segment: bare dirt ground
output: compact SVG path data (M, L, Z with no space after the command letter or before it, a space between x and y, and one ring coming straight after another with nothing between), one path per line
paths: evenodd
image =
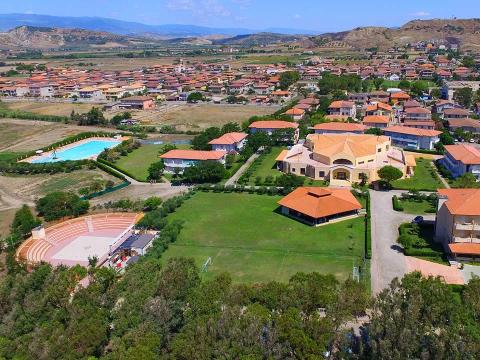
M60 140L65 137L83 132L94 131L109 131L110 129L101 127L83 126L29 120L11 119L0 119L0 151L4 151L17 152L34 150L43 147Z
M81 188L89 185L96 180L111 180L118 184L120 180L100 170L96 169L94 170L80 170L69 173L61 173L50 175L9 176L0 176L0 210L6 210L14 208L18 208L25 203L33 206L36 199L50 192L57 191L67 191L76 192Z
M229 122L235 122L240 124L252 116L257 115L268 115L273 113L279 108L274 106L238 105L195 104L194 104L179 104L175 105L168 105L156 111L143 112L143 114L135 113L134 117L146 122L156 125L167 125L174 126L179 130L201 130L211 126L221 126Z
M70 116L72 110L78 113L85 113L89 111L93 106L102 106L100 105L96 105L81 103L42 102L26 101L16 101L14 102L8 102L8 108L12 110L18 110L27 111L44 115Z
M14 209L9 209L11 210L6 210L0 211L0 238L4 237L9 234L10 230L10 226L11 224L16 210Z

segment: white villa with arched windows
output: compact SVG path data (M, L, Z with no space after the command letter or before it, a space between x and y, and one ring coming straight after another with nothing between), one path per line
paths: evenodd
M328 180L332 186L350 186L361 181L366 176L369 182L378 180L377 171L384 166L389 165L396 167L401 170L405 177L411 176L415 166L414 158L405 154L402 150L391 146L391 139L386 136L343 134L309 134L304 144L297 144L289 150L284 150L276 159L279 170L284 172L307 177L317 180Z

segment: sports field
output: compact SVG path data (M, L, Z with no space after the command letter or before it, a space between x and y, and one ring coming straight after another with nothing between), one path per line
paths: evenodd
M172 244L163 256L163 260L178 256L192 257L200 267L210 256L213 260L204 276L209 277L228 271L236 282L259 282L275 280L286 281L295 273L300 271L309 272L331 273L341 279L347 278L352 272L352 266L361 259L364 243L364 224L363 217L314 228L282 215L277 210L278 196L230 193L197 193L168 218L170 221L177 219L184 221L184 226L176 242Z

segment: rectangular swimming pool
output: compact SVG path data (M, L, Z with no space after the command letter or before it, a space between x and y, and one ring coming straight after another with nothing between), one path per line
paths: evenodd
M30 162L35 163L48 163L61 161L76 160L81 160L95 157L99 155L103 150L111 148L116 146L121 142L116 140L90 140L80 144L61 150L57 151L54 158L53 153L52 153L33 160Z

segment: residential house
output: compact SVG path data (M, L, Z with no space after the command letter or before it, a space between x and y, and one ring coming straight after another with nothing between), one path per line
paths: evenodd
M404 110L404 121L427 121L431 120L431 111L428 109L421 107L409 107L405 109Z
M302 120L305 114L305 110L301 108L295 107L292 108L287 110L284 114L291 117L294 121L297 121Z
M406 120L403 124L404 126L409 127L421 129L435 130L435 122L433 121L417 121L419 120L410 121Z
M446 81L443 86L441 90L441 95L443 99L449 100L453 100L454 95L457 90L464 88L471 88L473 93L477 92L480 88L480 81Z
M225 165L225 158L227 153L224 151L210 151L173 149L159 157L163 159L165 167L165 171L168 173L176 173L174 172L182 173L185 168L192 166L200 162L205 161L217 161Z
M337 221L343 219L347 219L358 215L362 206L348 189L341 189L310 187L299 187L281 199L278 203L281 207L282 214L289 216L313 226L319 226L333 220Z
M155 109L155 104L154 100L150 97L146 96L132 96L121 99L120 98L120 102L119 107L122 108L127 109L150 110Z
M338 100L340 101L333 101L328 108L328 113L331 115L340 115L349 117L354 118L356 117L356 106L354 102L348 101Z
M390 120L391 120L389 116L379 115L368 115L363 118L362 123L364 126L369 127L381 128L385 128L390 125Z
M394 112L392 106L389 105L381 102L373 102L375 103L368 104L365 109L365 116L386 116L390 119L393 119Z
M328 180L332 186L350 186L354 183L360 182L366 177L370 181L378 180L377 170L386 165L391 165L399 168L404 176L412 175L415 164L414 159L407 159L403 151L392 147L390 138L386 136L347 134L309 134L306 139L305 143L295 145L288 150L282 151L276 159L278 168L283 172L300 176L305 176L317 180Z
M416 149L433 150L436 143L439 142L439 136L442 132L435 130L428 130L415 128L404 126L391 126L384 130L385 135L390 137L393 145L396 145L408 149Z
M232 133L227 133L217 138L210 141L209 144L212 145L212 150L217 151L224 151L228 153L238 153L244 148L247 136L247 133L235 132L230 132Z
M480 189L438 189L439 198L435 224L435 240L443 245L446 252L451 254L459 260L480 260Z
M443 165L449 170L453 177L458 177L466 173L472 173L478 179L480 179L480 150L471 145L463 144L459 144L455 145L446 145L444 157L440 161L442 165Z
M450 131L454 132L456 129L460 129L465 132L469 132L475 134L480 134L480 121L475 119L467 118L457 118L453 119L449 119L448 122L448 126L450 130Z
M299 125L297 123L285 121L277 120L265 120L263 121L256 121L249 125L250 132L253 133L261 131L262 132L266 132L270 137L275 131L289 129L294 129L293 140L296 144L299 138L299 128L298 130Z
M468 118L472 114L467 110L462 108L448 108L443 110L443 117L441 117L445 120L456 119Z

